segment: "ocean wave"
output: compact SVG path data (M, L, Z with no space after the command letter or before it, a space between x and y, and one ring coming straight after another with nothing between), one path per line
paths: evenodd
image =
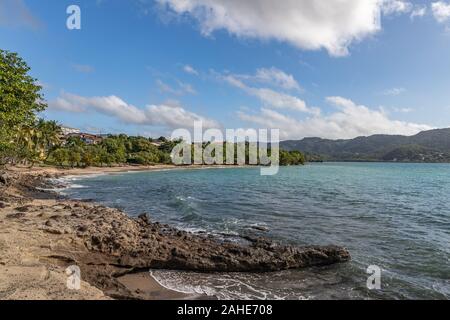
M89 173L91 174L77 175L68 175L64 177L59 178L61 179L76 180L83 180L95 178L103 176L108 175L108 173Z
M49 179L49 181L53 183L56 186L47 190L53 191L66 196L67 192L64 192L70 189L80 189L87 188L88 186L78 183L77 182L99 177L105 175L105 173L93 173L95 174L75 175L69 175L56 178Z
M153 270L149 273L160 285L168 289L188 294L194 294L212 296L216 297L220 300L265 300L269 299L274 300L294 299L305 300L309 298L297 294L293 295L289 290L270 288L266 287L270 283L271 274L262 275L245 273L238 274L232 273L220 273L206 274L193 272L162 270Z
M175 199L182 202L206 202L203 200L199 199L192 196L186 196L188 197L182 196L175 196Z
M72 184L68 187L71 188L76 189L87 188L87 186L79 184L74 184L76 183Z

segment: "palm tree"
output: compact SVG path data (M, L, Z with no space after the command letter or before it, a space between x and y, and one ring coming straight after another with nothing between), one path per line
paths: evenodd
M16 148L17 146L19 160L24 161L30 160L33 162L35 147L36 136L37 134L36 129L32 126L23 125L19 127L16 131L15 138Z
M24 125L18 128L15 139L18 150L20 150L21 158L29 161L33 164L35 160L45 160L47 159L51 149L60 144L60 138L62 134L60 126L54 121L47 121L40 119L35 125L31 126Z
M37 133L35 136L36 147L36 151L37 151L41 160L46 160L49 155L51 150L56 146L60 145L61 141L62 132L61 128L56 121L47 121L40 119L36 125Z

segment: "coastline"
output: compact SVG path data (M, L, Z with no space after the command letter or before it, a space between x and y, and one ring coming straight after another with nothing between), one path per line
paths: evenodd
M265 272L329 264L347 261L350 257L346 249L332 246L295 248L282 246L263 238L247 239L248 245L244 246L222 242L208 236L201 236L182 231L149 220L146 214L134 220L121 211L88 202L66 199L53 192L44 190L54 187L48 179L74 175L107 174L120 172L183 169L205 169L205 166L180 167L170 166L135 167L123 167L62 170L54 167L19 168L7 169L0 198L0 299L202 299L206 298L177 292L162 287L147 271L153 268L207 272L216 271L238 271ZM67 290L65 268L70 265L81 266L81 291Z
M83 175L106 174L149 171L174 170L183 170L206 169L214 169L237 168L250 167L248 166L239 166L211 165L197 165L183 166L169 165L163 164L165 165L141 166L136 166L126 165L122 166L100 167L76 168L63 168L48 166L38 166L30 168L20 167L8 167L7 170L13 172L24 173L32 175L48 175L52 177L75 176Z
M87 281L81 281L80 291L68 290L65 285L67 277L63 263L50 261L46 258L65 259L61 256L57 257L51 253L55 248L54 241L47 236L28 229L7 223L11 218L8 202L0 201L0 251L2 255L0 259L0 300L8 299L43 300L51 299L72 300L110 300L110 297ZM187 294L169 289L163 286L148 272L127 274L117 279L129 292L134 292L134 296L126 295L118 298L178 300L189 299L201 299L205 298L194 294ZM34 177L56 178L71 176L118 173L140 171L151 171L175 169L181 169L168 165L158 166L132 166L79 169L63 169L52 167L36 167L32 168L16 167L8 168L8 172L30 175ZM49 211L58 211L55 207L58 196L50 191L48 199L25 199L20 199L19 204L26 202L28 210L35 206L41 208L53 208ZM16 189L9 196L17 195ZM24 247L30 247L30 250L22 251ZM40 214L51 214L47 212L40 212ZM38 242L51 243L43 245ZM65 242L60 239L56 242ZM33 237L29 237L33 231Z

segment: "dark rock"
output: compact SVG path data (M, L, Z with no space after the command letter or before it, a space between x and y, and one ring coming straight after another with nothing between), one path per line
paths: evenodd
M62 230L57 228L53 228L47 227L48 228L44 228L43 230L48 233L52 234L59 235L63 234L65 232Z
M11 178L9 174L4 172L0 172L0 184L4 185L8 185L10 178Z
M250 226L250 230L251 229L259 231L266 232L270 231L269 228L262 226Z
M150 225L150 222L146 213L142 213L144 214L140 214L138 217L139 220L143 222L143 223L148 225L149 223Z
M96 201L93 199L84 199L79 201L86 203L92 203Z
M48 220L45 222L45 226L52 227L54 226L54 222L52 220Z
M13 214L9 214L5 217L7 218L12 219L19 219L25 217L25 213L21 212Z
M85 225L79 225L77 229L79 232L86 232L88 229L89 228Z
M23 212L28 212L30 210L30 206L21 206L23 207L19 207L15 209L16 211Z
M161 224L149 222L143 214L135 220L122 215L114 215L114 229L102 218L97 226L96 234L91 237L87 247L105 254L113 253L121 257L121 260L116 262L116 266L140 268L158 268L207 272L265 272L325 265L348 261L351 257L345 248L333 246L311 246L305 247L285 246L261 237L244 236L251 244L245 245L232 242L224 242L212 236L189 234L168 226L161 230ZM145 230L141 228L145 221ZM110 211L109 216L115 214ZM119 262L126 261L126 265Z

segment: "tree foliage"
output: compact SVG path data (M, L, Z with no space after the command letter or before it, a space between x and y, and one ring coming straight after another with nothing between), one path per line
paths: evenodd
M72 137L67 140L64 145L53 149L48 158L48 163L62 166L79 167L121 165L125 164L138 165L172 164L171 155L173 147L183 141L174 141L166 140L156 147L152 138L128 136L123 135L110 135L97 145L91 145L87 144L77 137ZM286 151L280 150L280 165L301 165L305 163L305 157L301 152L295 151ZM235 143L234 148L234 156L235 164L237 164L237 146ZM226 147L224 143L223 150L223 163L226 163ZM249 159L248 144L246 144L246 163L249 164ZM200 150L204 150L210 143L203 143ZM192 145L191 151L195 150Z
M297 151L290 151L280 150L280 165L284 166L293 165L303 165L305 162L305 158L303 154L301 152Z
M43 97L40 92L42 88L37 84L37 80L28 74L30 69L26 62L15 53L8 52L0 49L0 162L11 161L18 161L17 157L32 157L36 155L32 152L28 152L27 148L32 147L35 139L36 113L44 110L47 106L43 101Z

